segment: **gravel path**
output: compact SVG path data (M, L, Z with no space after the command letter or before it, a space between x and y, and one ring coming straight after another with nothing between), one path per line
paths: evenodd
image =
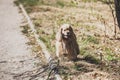
M15 75L12 73L18 74L22 73L26 71L29 71L36 67L34 64L35 63L39 62L39 60L34 58L31 54L32 53L28 46L25 43L28 41L22 33L21 34L20 23L22 22L22 18L23 18L21 14L19 14L19 10L18 9L14 4L13 1L15 0L0 0L0 80L16 80L13 76ZM26 80L28 80L29 79L24 79ZM23 80L23 79L19 79L22 80Z

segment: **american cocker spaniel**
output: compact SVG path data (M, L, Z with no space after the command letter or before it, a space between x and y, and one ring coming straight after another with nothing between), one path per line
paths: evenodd
M70 60L76 60L77 58L77 56L79 53L80 52L78 44L76 40L76 35L75 35L71 26L72 25L67 24L63 24L60 28L56 35L56 55L60 60L62 56L63 57L66 57Z

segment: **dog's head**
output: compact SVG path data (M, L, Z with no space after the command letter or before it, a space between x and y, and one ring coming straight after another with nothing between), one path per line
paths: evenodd
M70 38L71 34L72 36L73 30L72 28L71 25L67 24L63 24L61 27L61 33L62 37L66 39Z

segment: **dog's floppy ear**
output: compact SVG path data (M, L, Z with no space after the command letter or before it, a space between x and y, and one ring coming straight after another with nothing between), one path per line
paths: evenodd
M58 41L62 41L62 28L60 28L56 35L56 40Z
M71 32L73 32L73 30L71 26L71 24L69 27Z
M70 28L69 26L71 33L72 31L72 35L75 40L76 40L76 36L74 32L72 27L71 26L70 24Z

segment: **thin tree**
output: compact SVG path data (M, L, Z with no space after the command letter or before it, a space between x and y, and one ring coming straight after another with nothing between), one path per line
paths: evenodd
M119 29L120 29L120 0L114 0L115 8L117 20Z

